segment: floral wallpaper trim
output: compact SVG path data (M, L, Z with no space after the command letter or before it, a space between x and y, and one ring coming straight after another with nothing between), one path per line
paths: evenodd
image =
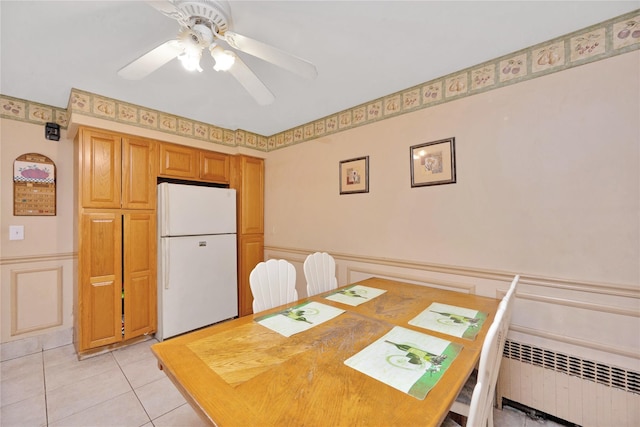
M44 124L48 122L54 122L58 124L63 128L67 128L68 124L68 110L33 102L10 97L4 95L0 95L0 117L38 124Z
M67 110L6 96L0 94L0 117L40 124L54 122L67 129L71 112L92 116L228 146L241 146L262 151L271 151L363 125L517 83L640 49L640 9L566 35L421 84L319 119L309 123L267 137L239 129L231 130L108 98L72 88Z

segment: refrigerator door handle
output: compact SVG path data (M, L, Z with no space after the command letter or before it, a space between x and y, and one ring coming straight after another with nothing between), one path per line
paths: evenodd
M160 219L161 230L160 231L160 236L168 236L169 220L169 197L168 184L162 183L158 186L160 194L158 198L161 205L160 211L162 216Z
M164 244L162 250L163 259L162 261L163 265L162 272L162 280L164 284L164 289L169 289L169 279L170 275L169 274L170 264L169 259L170 261L170 255L169 250L170 246L167 241L167 244Z

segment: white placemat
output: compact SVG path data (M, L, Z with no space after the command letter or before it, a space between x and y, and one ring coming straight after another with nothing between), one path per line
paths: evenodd
M476 310L433 302L430 306L413 319L409 321L409 324L431 330L458 337L474 340L481 328L484 322L487 317L487 313L480 312Z
M339 290L325 297L327 299L349 305L356 306L375 298L386 292L386 290L375 288L359 285L354 285Z
M344 310L327 305L312 301L294 306L282 311L258 317L253 320L264 326L284 336L289 337L294 334L304 331L344 313Z
M422 400L436 384L461 350L462 345L398 326L396 326L385 335L345 361L345 364L394 388Z

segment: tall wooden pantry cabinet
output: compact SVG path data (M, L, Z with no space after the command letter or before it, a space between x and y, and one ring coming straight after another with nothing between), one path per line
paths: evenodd
M260 262L264 260L264 159L241 155L235 157L235 164L233 188L238 191L238 206L237 210L238 222L238 287L239 315L244 316L252 313L253 298L249 284L249 276L254 267Z
M77 353L81 357L106 347L111 348L141 336L155 332L157 319L156 304L156 245L156 183L158 158L156 141L88 128L80 128L75 141L75 155L76 161L74 198L76 203L74 233L78 256L78 270L74 285L75 328L74 339Z

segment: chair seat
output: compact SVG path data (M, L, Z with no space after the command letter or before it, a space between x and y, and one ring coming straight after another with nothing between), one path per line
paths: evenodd
M468 417L471 402L471 398L473 393L474 388L477 382L477 370L474 370L468 379L452 405L450 411L463 416Z
M447 417L440 426L441 427L462 427L461 425L451 418L449 417Z

